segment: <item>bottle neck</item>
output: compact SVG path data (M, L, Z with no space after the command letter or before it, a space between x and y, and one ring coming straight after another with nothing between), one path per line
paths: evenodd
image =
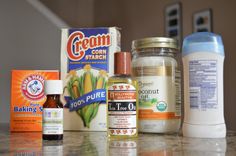
M131 77L131 74L115 74L116 77Z
M51 95L47 95L47 99L43 106L45 108L63 108L63 106L61 102L60 101L60 95L58 94L49 94Z
M48 96L47 94L47 99L55 100L59 100L60 99L60 95L58 94L49 94Z

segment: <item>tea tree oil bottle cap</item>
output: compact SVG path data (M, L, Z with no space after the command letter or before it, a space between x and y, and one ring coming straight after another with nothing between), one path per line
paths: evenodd
M63 84L62 80L45 80L44 85L44 93L47 95L58 94L62 94L63 92Z
M131 53L129 52L116 52L114 56L114 67L115 65L114 69L115 75L130 75L131 73Z

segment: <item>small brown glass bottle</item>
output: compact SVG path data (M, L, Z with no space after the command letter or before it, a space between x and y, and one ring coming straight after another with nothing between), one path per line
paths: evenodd
M60 80L46 80L44 84L44 91L47 97L47 99L43 106L43 132L42 136L43 140L62 140L63 138L63 106L60 101L60 94L64 93L63 92L62 81Z

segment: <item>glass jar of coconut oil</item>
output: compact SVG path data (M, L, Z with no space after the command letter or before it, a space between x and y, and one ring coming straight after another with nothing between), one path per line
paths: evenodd
M178 48L177 41L174 39L162 37L153 37L147 38L132 41L132 70L133 76L137 79L139 86L139 132L160 133L169 133L178 132L180 128L181 120L181 83L180 64L177 58L178 54Z

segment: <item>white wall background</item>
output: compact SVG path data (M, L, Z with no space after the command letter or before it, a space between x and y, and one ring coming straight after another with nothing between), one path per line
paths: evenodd
M0 3L0 89L0 123L9 123L10 101L10 93L11 71L13 69L60 69L60 28L67 25L61 21L52 13L48 10L36 0L31 0L31 3L25 0L1 0ZM32 6L32 3L39 7L39 10ZM38 11L43 10L43 14Z

